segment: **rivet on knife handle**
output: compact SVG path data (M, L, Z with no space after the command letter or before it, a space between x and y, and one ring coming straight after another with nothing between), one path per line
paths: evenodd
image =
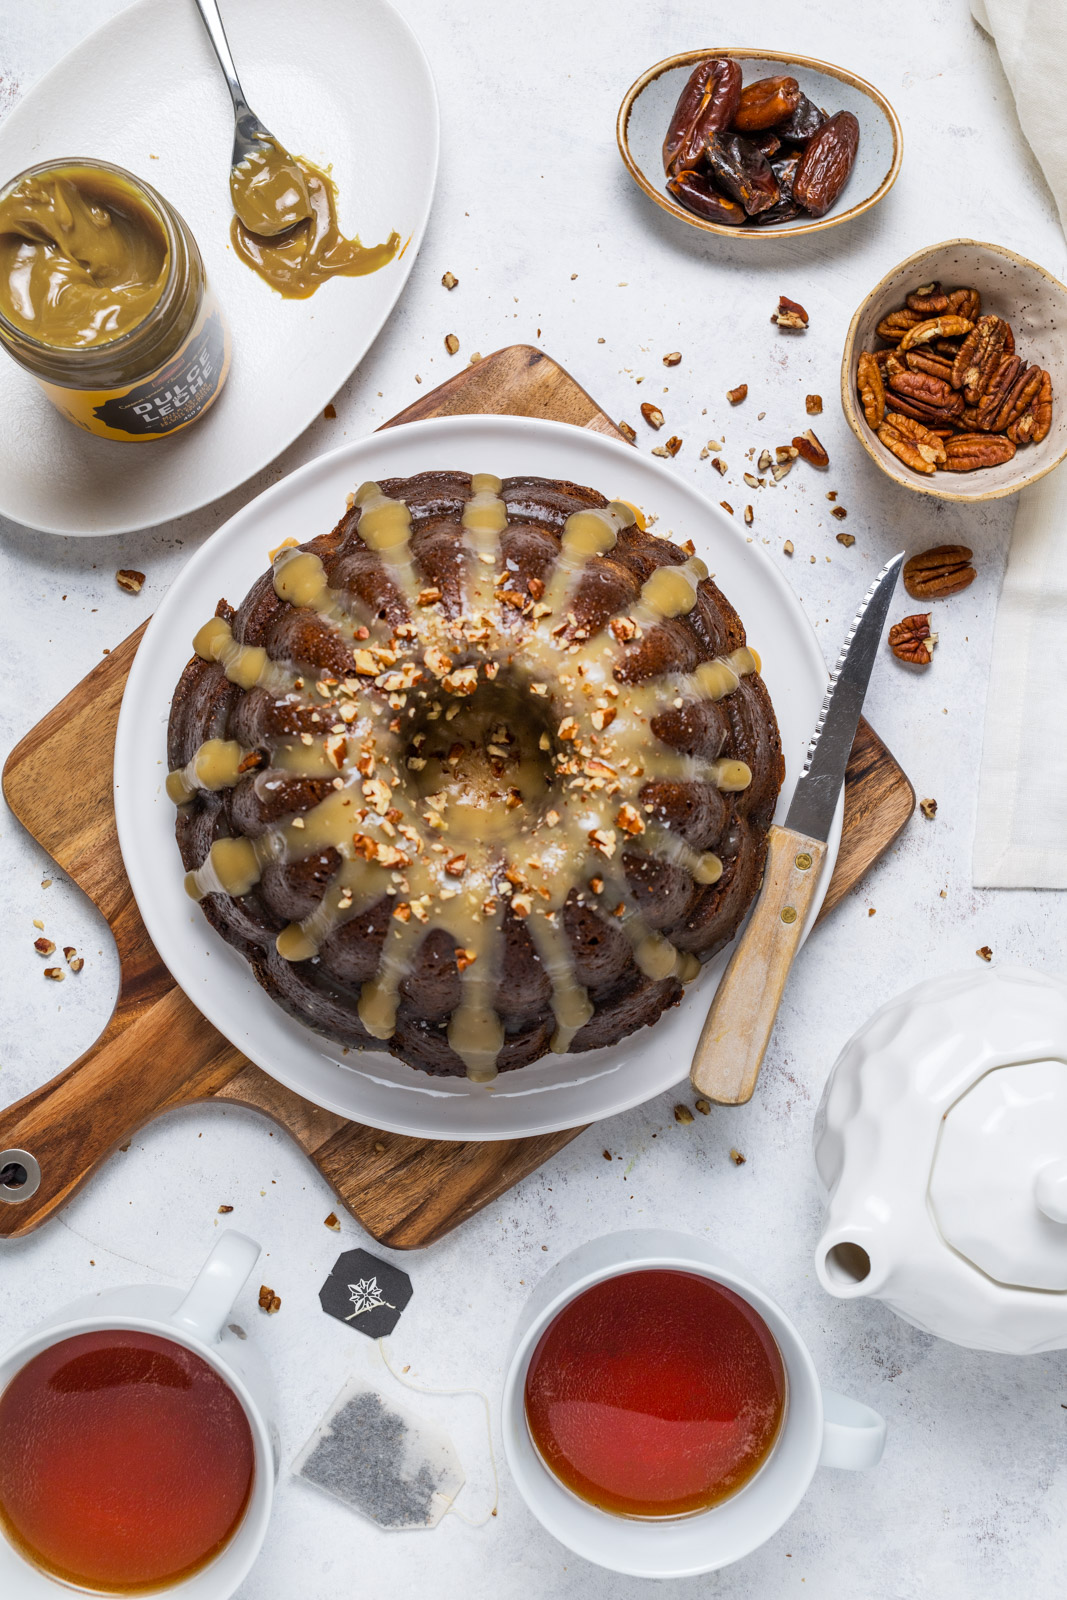
M692 1060L691 1077L694 1088L708 1098L722 1104L739 1104L751 1099L792 963L801 941L807 915L814 897L827 848L825 843L783 827L771 826L768 837L768 852L762 892L714 997Z

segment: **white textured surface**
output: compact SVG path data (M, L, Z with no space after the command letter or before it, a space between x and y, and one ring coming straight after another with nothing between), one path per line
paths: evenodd
M781 488L757 495L757 522L833 652L862 587L896 546L961 540L975 548L980 578L966 594L938 608L938 657L922 678L883 658L868 701L871 719L939 812L933 824L916 817L893 852L811 941L798 960L761 1088L750 1107L676 1125L669 1096L583 1137L541 1173L429 1252L406 1260L416 1294L391 1342L392 1357L426 1384L483 1383L496 1398L509 1325L545 1263L585 1236L634 1223L705 1226L761 1278L796 1320L828 1384L877 1406L891 1423L885 1462L869 1477L823 1473L786 1529L743 1565L676 1592L753 1600L792 1593L841 1600L987 1600L1058 1592L1062 1577L1066 1373L1063 1355L1017 1359L966 1352L914 1331L881 1305L837 1305L818 1288L810 1262L821 1219L809 1146L813 1111L836 1050L877 1004L920 978L974 962L976 946L1055 972L1065 961L1062 903L1053 893L971 891L969 865L987 661L1012 509L929 506L885 481L851 439L835 399L841 340L860 295L910 250L968 232L1011 246L1063 276L1065 246L992 51L958 0L899 0L890 17L844 0L806 11L772 0L721 42L799 50L850 66L886 91L905 123L905 167L890 197L869 217L769 258L677 228L636 192L613 147L616 104L639 70L674 50L715 42L704 6L587 0L577 27L572 0L530 7L402 2L429 53L442 93L442 179L423 252L395 316L338 402L338 420L318 422L261 483L333 443L366 431L449 374L468 353L527 338L559 357L613 414L636 422L639 400L658 399L685 446L673 466L741 507L744 449L781 442L804 425L803 394L820 391L827 411L815 425L833 460L826 480L799 464ZM213 1240L219 1202L234 1204L233 1223L265 1242L263 1277L284 1299L269 1320L246 1294L241 1307L277 1373L287 1461L350 1372L376 1371L375 1349L318 1310L316 1292L339 1251L360 1241L347 1218L340 1238L321 1227L332 1198L295 1149L250 1114L212 1109L182 1113L138 1136L56 1222L1 1253L0 1342L6 1343L58 1301L103 1283L188 1280ZM304 1487L283 1481L267 1549L241 1600L338 1600L358 1592L516 1600L638 1600L664 1590L604 1575L569 1557L539 1529L505 1481L499 1518L475 1531L449 1516L433 1534L380 1534ZM0 740L8 747L154 606L186 556L244 498L244 490L209 512L144 536L80 543L12 530L3 533L6 683ZM5 888L0 1097L5 1103L41 1084L88 1045L106 1019L116 976L107 933L78 893L63 883L8 816L3 824ZM117 7L104 0L5 0L0 15L0 107ZM468 1509L485 1505L490 1490L478 1402L417 1400L416 1407L448 1418L468 1471ZM80 978L48 985L32 947L32 917L89 956ZM808 306L811 331L789 339L767 321L781 291ZM837 488L857 545L837 546L824 489ZM729 475L719 483L697 452L705 437L725 437ZM138 599L116 589L117 566L148 572ZM750 399L732 413L723 392L748 382ZM448 330L463 342L454 361L441 347ZM668 372L659 357L677 348L685 359ZM439 284L446 267L461 279L450 295Z

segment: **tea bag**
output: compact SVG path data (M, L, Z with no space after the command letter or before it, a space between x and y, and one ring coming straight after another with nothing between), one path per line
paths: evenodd
M466 1477L448 1433L436 1424L420 1417L361 1380L353 1378L340 1393L294 1464L293 1472L386 1529L434 1528L452 1504Z

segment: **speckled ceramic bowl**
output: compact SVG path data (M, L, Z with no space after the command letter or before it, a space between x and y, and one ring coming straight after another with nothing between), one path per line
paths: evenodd
M844 346L841 374L842 407L850 426L869 455L886 474L908 489L947 500L981 502L1013 494L1044 476L1067 457L1067 287L1041 267L1006 248L967 239L956 239L922 250L896 265L862 302L852 319ZM1009 462L965 474L939 470L929 477L908 467L883 445L866 423L856 389L856 372L860 351L884 348L875 330L886 313L903 305L907 293L936 279L948 289L964 286L975 287L981 295L983 311L997 313L1011 324L1020 356L1050 371L1054 406L1051 430L1042 442L1021 447Z
M902 160L902 132L896 113L879 90L848 70L814 59L753 49L712 47L674 55L647 69L627 91L617 115L617 140L624 163L637 185L661 208L694 228L732 239L772 239L812 233L841 224L876 205L893 186ZM714 56L733 58L741 65L745 86L761 77L787 75L796 78L803 93L830 114L850 110L860 123L860 140L855 166L834 206L822 217L803 217L775 225L734 228L701 218L680 205L666 190L661 151L670 118L684 86L695 65Z

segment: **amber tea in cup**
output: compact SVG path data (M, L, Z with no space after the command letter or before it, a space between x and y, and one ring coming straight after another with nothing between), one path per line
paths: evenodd
M546 1467L574 1494L607 1512L629 1517L670 1518L705 1510L735 1494L760 1470L778 1439L786 1404L786 1372L778 1346L762 1318L744 1298L707 1276L678 1270L650 1269L618 1274L594 1284L565 1305L543 1334L532 1355L525 1380L525 1412L530 1435Z
M180 1582L212 1562L240 1526L251 1497L254 1473L253 1434L241 1400L212 1366L181 1344L145 1331L90 1331L59 1341L26 1363L0 1395L0 1527L24 1558L60 1581L97 1594L134 1594Z

